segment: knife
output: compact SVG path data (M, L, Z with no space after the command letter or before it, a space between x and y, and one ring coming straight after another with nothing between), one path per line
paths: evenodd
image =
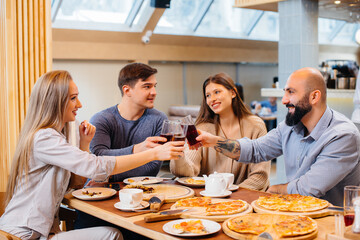
M344 208L343 207L333 206L329 206L331 207L327 207L327 209L336 211L340 211L343 212L344 210Z
M181 214L186 211L188 211L188 209L180 209L176 210L170 210L164 211L157 213L151 214L147 216L144 217L144 221L147 222L153 222L167 220L180 218Z
M260 234L257 238L257 240L269 240L267 239L272 240L273 239L271 235L267 232L264 232Z

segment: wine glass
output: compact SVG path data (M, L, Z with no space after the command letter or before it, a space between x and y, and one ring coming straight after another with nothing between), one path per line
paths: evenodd
M174 136L174 123L172 121L168 120L164 120L163 123L161 132L160 136L166 138L167 140L167 142L172 141ZM166 142L159 142L159 144L163 144Z
M201 142L197 141L196 138L199 135L191 117L191 115L189 115L181 119L181 123L183 127L187 127L186 133L186 137L188 142L189 148L193 150L193 149L197 149L202 146Z
M181 123L180 121L176 121L174 122L173 123L173 132L174 134L173 141L185 141L186 137L187 127L189 126L185 125L181 125Z
M353 224L354 220L354 203L353 205L354 200L358 197L360 197L360 186L345 186L344 189L344 218L345 226L348 226Z

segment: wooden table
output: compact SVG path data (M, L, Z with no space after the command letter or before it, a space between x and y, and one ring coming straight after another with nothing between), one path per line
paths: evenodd
M162 230L162 226L169 221L165 221L150 223L145 223L142 218L149 214L130 212L124 212L119 210L114 207L114 204L119 201L118 194L109 199L97 201L85 201L74 198L71 194L67 194L65 197L63 202L71 207L104 220L111 223L153 239L163 240L184 239L173 236L166 233ZM333 216L316 219L318 223L318 237L315 239L326 239L326 234L334 232L335 226L334 221L335 221ZM263 195L267 195L267 193L246 189L240 188L237 191L233 192L229 199L241 199L246 201L250 204L254 200ZM204 237L200 237L203 239L213 239L220 240L224 239L228 240L232 239L225 234L221 229L220 232ZM205 189L201 188L194 188L195 196L201 196L199 192ZM161 210L169 209L173 203L170 203L162 205ZM164 181L165 184L179 184L172 181ZM119 186L124 187L123 182Z

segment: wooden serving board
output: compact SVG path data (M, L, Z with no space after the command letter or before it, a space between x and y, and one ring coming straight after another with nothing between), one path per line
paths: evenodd
M211 220L218 222L222 222L229 218L244 215L253 212L253 208L250 204L246 203L247 204L247 208L242 212L234 214L228 215L206 215L206 212L204 207L195 207L191 208L185 207L177 207L173 205L170 209L186 209L184 208L191 209L187 212L185 212L180 215L181 218L198 218L202 219ZM212 198L212 203L227 201L234 201L231 199L224 199Z
M227 220L222 224L222 228L225 234L232 238L242 240L254 240L258 239L258 235L252 234L246 234L238 233L229 229L227 223L232 219L236 217L234 217ZM280 238L272 227L270 227L265 231L269 233L270 233L274 240L288 239L297 240L308 240L316 238L318 233L318 229L308 234L300 236L289 237L285 238ZM267 224L271 225L275 222L276 222L278 218L281 215L261 214L257 214L253 213L257 218L258 221L263 224Z
M167 184L156 184L152 185L146 185L147 187L151 187L155 189L154 193L144 193L143 198L143 200L147 201L153 196L160 195L164 196L164 202L167 203L175 202L179 200L184 198L193 197L195 193L194 192L191 188L179 185Z
M268 214L272 214L291 215L300 215L316 218L324 217L329 215L333 215L335 212L332 210L327 209L327 208L315 211L309 212L291 212L279 211L269 210L264 208L260 206L256 203L256 200L254 200L251 204L254 209L254 211L258 213Z

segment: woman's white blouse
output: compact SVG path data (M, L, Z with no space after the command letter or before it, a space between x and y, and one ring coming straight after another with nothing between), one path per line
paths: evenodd
M96 156L80 149L68 143L64 135L51 128L40 130L35 134L32 155L29 162L29 173L26 179L22 177L16 188L13 196L0 220L0 228L19 227L26 227L38 232L43 236L48 236L50 231L57 231L59 223L56 214L67 189L70 180L71 172L84 177L99 181L105 180L113 170L115 166L115 156Z

